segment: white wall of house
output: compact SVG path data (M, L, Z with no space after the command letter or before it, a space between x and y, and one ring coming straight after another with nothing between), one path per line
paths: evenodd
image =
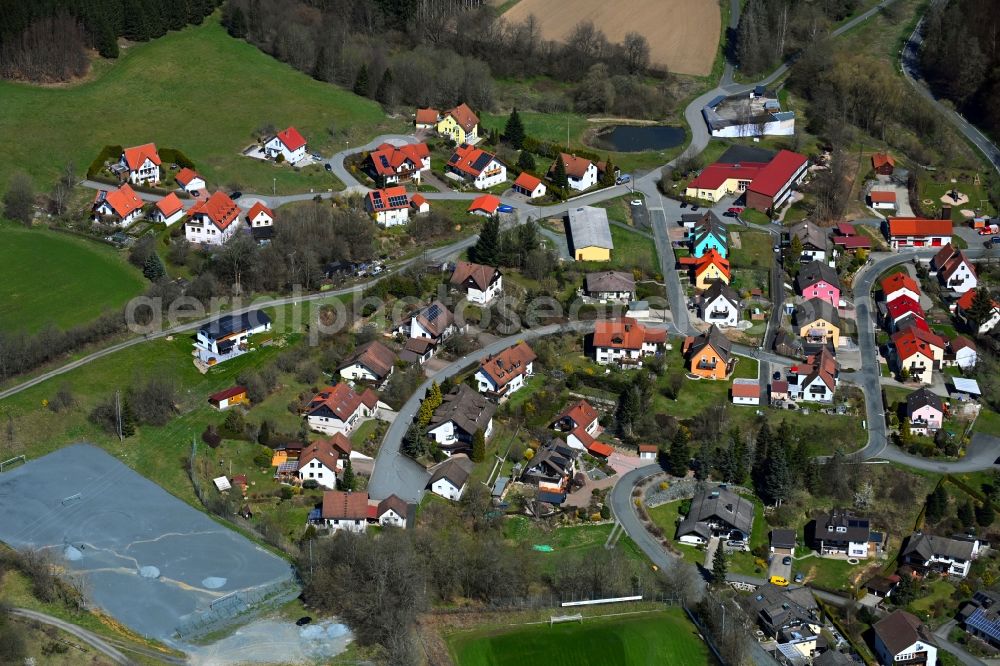
M818 250L804 249L799 260L802 262L815 261L826 261L826 252L822 250Z
M160 209L154 207L152 215L152 220L158 223L162 223L169 226L183 218L185 213L182 208L168 217L164 215Z
M936 660L937 648L931 645L919 641L908 647L898 653L894 654L886 647L880 638L876 637L875 645L878 658L880 664L893 664L897 662L906 662L914 659L921 653L923 653L925 661L921 662L923 666L936 666Z
M972 559L968 560L960 560L947 556L933 555L925 564L925 566L935 566L946 565L948 574L965 578L971 569ZM978 552L978 541L973 551L973 558L975 558Z
M401 528L405 528L406 524L405 517L400 516L392 509L388 509L378 517L378 523L383 526L389 526Z
M431 487L432 492L447 499L455 501L461 499L465 489L465 484L459 489L447 479L442 478L433 483Z
M900 297L906 296L919 303L920 295L907 288L900 288L893 292L885 295L887 304Z
M390 227L407 224L409 220L409 206L392 210L375 211L375 218L377 223L384 227Z
M974 368L978 360L978 355L976 350L968 347L964 347L956 352L954 364L964 369Z
M230 239L239 227L239 220L233 220L225 230L221 230L205 215L196 215L194 219L185 223L185 237L188 242L209 245L221 245Z
M739 321L739 308L726 298L721 295L711 302L703 303L701 307L701 317L705 322L715 324L720 327L736 327Z
M917 434L926 434L928 430L934 431L940 429L942 424L942 413L936 409L931 405L925 405L910 415L911 425L911 430Z
M977 278L970 267L966 262L962 262L952 274L950 278L946 280L939 272L939 276L946 289L962 294L973 289L977 288L978 282Z
M353 414L345 421L335 416L307 415L307 423L309 428L315 431L331 435L338 433L347 435L356 427L361 423L373 417L372 411L364 404L360 404Z
M364 517L360 519L327 519L326 522L328 528L333 531L341 530L358 533L366 533L367 521Z
M250 219L250 223L251 227L255 228L268 227L273 226L273 218L264 211L259 211L254 217Z
M635 361L639 361L638 365L641 365L641 359L643 355L641 349L628 349L604 347L595 347L595 361L602 365L614 363L620 363L623 359Z
M279 154L284 156L285 162L294 163L305 157L307 146L306 144L293 151L289 151L283 142L276 136L270 139L264 146L265 153L274 160Z
M911 378L916 380L923 384L932 384L933 359L927 357L920 353L916 353L907 359L901 361L901 367L906 368Z
M298 470L298 476L303 481L310 479L316 480L319 485L325 488L332 490L336 488L336 471L329 468L323 462L316 460L312 460Z
M182 189L188 192L192 192L205 190L207 187L206 181L200 177L195 177L190 180L186 185L182 186Z
M895 210L896 206L895 202L875 202L871 207L877 210Z
M481 290L474 286L468 286L466 294L468 302L480 304L488 304L502 292L502 275L493 284L489 285L485 291Z
M758 132L758 125L754 124L736 125L732 125L719 129L715 129L711 131L713 137L738 138L756 136L760 134L774 136L790 136L794 135L794 118L770 121L764 124L762 132Z
M381 379L373 373L370 369L359 363L355 363L341 369L340 374L341 377L348 380L377 382ZM392 374L392 368L390 368L389 374Z
M498 161L492 160L474 180L473 184L476 189L482 190L487 189L506 182L507 178L506 167Z
M124 217L120 217L108 203L105 201L99 204L95 209L97 215L102 216L110 221L117 226L123 228L127 228L142 215L142 209L136 209Z
M504 397L508 397L523 387L526 381L526 377L532 375L532 363L528 363L523 367L523 371L512 378L507 382ZM487 373L480 368L476 374L479 393L496 392L499 387Z
M129 175L129 179L132 184L139 185L147 183L152 184L159 183L161 175L160 166L156 165L147 157L137 170L130 170Z
M597 184L598 178L598 168L591 162L581 178L567 177L567 181L570 189L580 191L585 190Z
M703 545L707 542L705 539L695 534L689 534L679 537L678 542L696 545Z
M759 405L760 401L759 397L752 397L734 396L732 399L733 404L742 405Z
M822 403L830 403L833 401L834 393L818 375L810 383L806 384L807 375L798 375L790 378L789 383L789 395L794 399Z
M657 452L649 452L645 451L639 453L640 460L656 460L657 456Z
M458 430L453 421L449 420L438 425L428 431L429 436L439 444L444 445L453 444L458 441Z

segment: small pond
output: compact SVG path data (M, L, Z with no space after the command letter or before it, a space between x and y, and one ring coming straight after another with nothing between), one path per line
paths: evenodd
M685 132L682 127L666 125L614 125L601 128L595 135L592 142L594 146L600 149L618 152L637 152L667 149L681 145L685 139Z

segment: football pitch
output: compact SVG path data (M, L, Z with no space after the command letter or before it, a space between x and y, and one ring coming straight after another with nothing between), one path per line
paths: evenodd
M715 663L707 647L680 607L668 610L634 615L586 618L582 622L567 622L550 626L546 624L498 628L453 634L446 639L453 658L458 666L530 666L537 663L552 666L579 666L583 664L599 664L603 666L641 666L658 664L699 665Z

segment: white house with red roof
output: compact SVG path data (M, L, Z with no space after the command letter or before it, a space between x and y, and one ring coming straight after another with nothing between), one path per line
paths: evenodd
M507 180L506 166L491 153L467 144L463 144L455 148L446 166L446 176L470 184L477 189L482 190L490 188L503 183Z
M396 146L389 143L383 143L374 150L370 152L365 162L365 168L379 186L385 187L389 185L412 181L420 183L422 172L430 170L431 166L430 150L425 143L407 144L400 146Z
M127 182L115 191L100 190L97 194L92 207L94 220L107 222L123 228L127 227L142 215L143 202Z
M522 172L515 180L513 184L513 190L530 198L537 198L546 195L546 187L542 180L526 172Z
M616 319L595 321L593 341L596 362L603 365L615 363L642 367L642 357L655 354L666 343L666 330L647 327L630 317L621 317Z
M352 445L349 439L342 433L337 433L328 439L318 440L304 446L298 460L298 478L303 482L311 479L316 481L318 485L330 489L335 489L337 477L344 467L352 452Z
M467 210L468 214L478 215L488 217L494 215L498 212L501 202L500 198L492 194L485 194L478 197L471 202Z
M185 191L192 194L207 189L206 181L192 169L186 167L179 170L174 179L181 187Z
M939 367L944 358L945 342L939 336L916 327L910 327L893 335L892 340L897 367L901 372L904 368L911 378L921 383L928 384L932 383L933 368Z
M788 198L795 186L803 180L808 171L809 161L805 155L786 150L780 150L772 160L757 173L746 190L746 206L762 211L779 208Z
M882 280L880 284L882 291L884 300L888 303L900 297L907 297L915 301L919 302L921 292L919 286L916 281L905 272L897 272Z
M978 361L978 354L976 346L974 342L968 338L963 336L959 336L949 341L944 360L944 365L949 366L955 366L965 369L969 369L974 368Z
M956 314L965 324L971 328L976 328L974 323L968 319L965 313L971 308L976 294L976 290L970 290L965 293L958 299L954 305ZM993 299L992 304L993 306L989 318L977 327L976 332L982 335L992 330L1000 321L1000 301Z
M359 394L346 383L339 383L335 386L328 386L315 395L306 408L306 421L310 429L330 435L338 433L346 435L361 423L377 416L377 410L382 409L388 410L389 406L380 401L378 396L370 387Z
M479 392L502 401L524 386L526 379L533 374L533 363L537 356L524 341L506 349L495 355L486 358L481 364L475 375Z
M172 192L156 203L151 213L151 217L154 222L162 223L168 226L178 221L184 216L183 203L175 193Z
M232 237L239 226L241 209L228 195L221 191L217 191L207 199L196 204L188 212L188 219L185 223L185 238L192 243L220 246Z
M266 141L263 148L266 156L272 159L277 159L280 155L287 163L294 164L305 157L308 143L295 127L288 127Z
M325 525L332 531L343 530L356 533L364 533L367 529L369 513L369 497L367 492L336 491L330 490L324 493L322 503L321 518Z
M410 206L413 210L415 214L420 214L430 212L430 203L421 193L415 193L410 196Z
M273 211L261 202L257 202L251 207L246 216L246 221L249 227L254 228L269 227L273 226L274 220L274 215Z
M124 149L119 162L127 172L129 181L133 184L139 185L144 184L158 184L161 176L161 161L154 143L148 143Z
M953 226L951 220L917 218L889 217L882 224L882 229L893 250L911 247L942 247L950 243L953 232Z
M976 289L978 285L978 280L975 268L962 250L953 247L951 243L947 243L932 259L931 268L935 271L940 282L948 290L960 294Z
M556 418L550 426L560 432L567 433L567 443L570 447L580 450L588 450L604 430L600 425L598 411L585 400L580 400L566 408Z
M405 186L394 186L389 188L372 190L365 196L365 206L366 210L380 226L388 227L403 225L409 222L410 201Z
M893 190L872 190L869 194L870 207L876 210L895 210L897 206L896 192Z
M600 172L598 165L587 159L566 153L560 153L557 160L562 160L567 177L567 182L570 189L578 191L589 189L597 184ZM555 172L557 161L554 161L549 170L550 179Z
M485 305L489 303L502 292L502 274L498 268L465 261L458 261L450 279L450 285L464 291L469 302Z

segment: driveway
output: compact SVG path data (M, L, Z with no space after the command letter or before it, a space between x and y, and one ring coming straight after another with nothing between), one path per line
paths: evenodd
M768 575L769 579L774 576L780 576L784 578L788 581L792 581L792 564L783 564L783 560L786 555L775 553L771 559L769 566Z

